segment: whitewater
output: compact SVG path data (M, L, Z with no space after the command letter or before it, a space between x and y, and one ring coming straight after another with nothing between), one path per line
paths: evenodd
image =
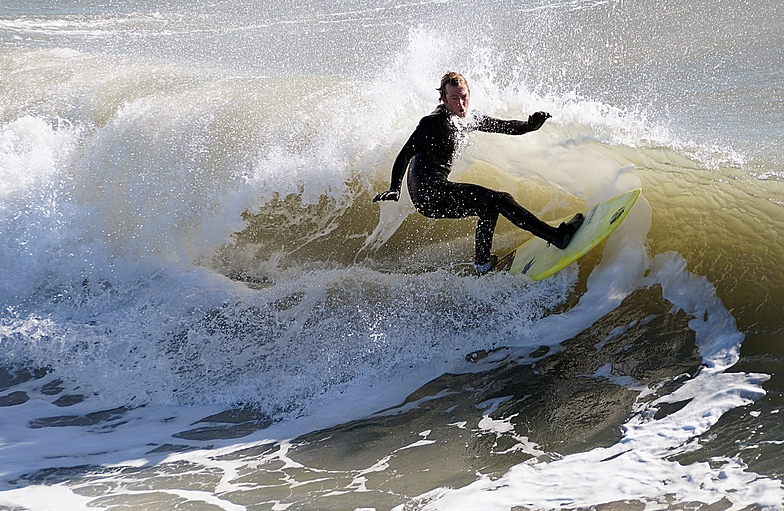
M527 0L503 2L369 0L364 2L5 0L0 18L0 510L43 510L526 509L531 510L784 509L784 338L782 334L784 193L784 12L776 0L725 1ZM451 69L470 80L472 108L497 118L522 119L540 109L553 115L541 130L518 137L473 132L450 178L504 190L548 223L639 186L643 195L622 225L588 256L542 283L503 273L472 276L474 219L432 221L417 214L405 190L399 203L370 203L388 185L392 162L419 120L436 106L438 79ZM501 219L492 250L501 256L530 236Z

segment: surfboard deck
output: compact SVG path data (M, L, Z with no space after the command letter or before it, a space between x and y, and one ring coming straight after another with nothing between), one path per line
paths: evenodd
M586 219L574 235L570 243L564 251L548 245L546 241L535 237L526 241L517 248L499 260L494 269L498 271L507 271L511 274L524 274L535 280L542 280L558 272L586 254L607 238L626 217L640 196L641 189L635 189L581 211ZM561 221L568 221L570 217Z

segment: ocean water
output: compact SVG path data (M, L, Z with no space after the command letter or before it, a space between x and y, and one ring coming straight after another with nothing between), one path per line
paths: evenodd
M0 510L624 510L784 510L784 236L784 4L776 0L473 0L259 1L241 0L2 0L0 21ZM474 220L429 220L417 215L405 192L399 203L371 204L374 194L386 189L395 156L415 126L436 104L438 79L449 68L463 73L471 84L473 108L494 116L519 119L541 109L553 116L540 131L520 137L475 133L454 166L453 178L503 189L549 222L639 186L643 195L622 226L591 254L543 283L504 274L471 276ZM529 236L500 220L493 251L502 255Z

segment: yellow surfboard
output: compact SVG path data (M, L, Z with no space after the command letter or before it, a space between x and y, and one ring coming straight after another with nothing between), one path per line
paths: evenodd
M497 262L496 270L507 270L511 274L524 274L535 280L543 280L566 267L587 253L609 236L628 214L638 199L642 189L635 189L598 204L582 212L585 218L584 222L574 235L571 241L564 251L552 246L548 246L547 242L539 238L531 238Z

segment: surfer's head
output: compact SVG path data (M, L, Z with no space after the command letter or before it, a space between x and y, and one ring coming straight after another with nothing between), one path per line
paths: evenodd
M470 98L470 92L468 84L465 78L458 73L449 70L441 79L441 83L438 89L440 93L440 100L451 113L459 117L465 117L468 111Z

